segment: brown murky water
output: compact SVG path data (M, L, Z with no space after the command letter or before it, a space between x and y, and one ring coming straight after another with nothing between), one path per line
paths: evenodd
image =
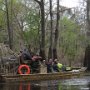
M86 77L74 79L57 80L49 81L34 82L27 82L13 83L0 83L0 90L90 90L90 76L88 76Z

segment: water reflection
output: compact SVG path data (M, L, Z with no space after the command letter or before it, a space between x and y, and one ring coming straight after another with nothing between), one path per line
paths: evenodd
M19 83L0 83L0 90L90 90L90 76L88 77L86 77L77 79L73 79L59 80L48 81L36 82L27 82L21 83L23 82Z
M90 90L90 75L89 77L85 77L77 79L71 79L62 81L62 86L65 87L63 86L68 87L64 90Z
M22 89L27 90L31 90L30 84L29 82L26 86L21 83L20 82L19 90L24 90Z
M89 82L86 88L82 89L85 90L90 90L90 82Z

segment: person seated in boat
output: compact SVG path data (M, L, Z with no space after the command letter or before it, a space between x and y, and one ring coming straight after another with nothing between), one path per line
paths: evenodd
M40 66L39 61L35 60L36 61L32 61L30 67L31 65L31 73L39 73L39 70Z
M37 55L33 55L32 60L34 61L41 60L43 58L41 56Z
M59 71L62 71L63 66L64 65L58 62L57 65Z
M57 64L57 60L54 60L52 66L54 72L59 72Z
M43 58L41 56L37 55L33 55L31 65L32 73L39 73L40 71L40 60Z
M20 64L24 64L25 62L26 60L28 64L28 61L31 61L32 60L32 56L30 54L27 49L23 49L25 50L20 50L19 57L18 55L20 62Z
M51 73L52 71L52 59L48 59L50 60L46 62L47 69L47 73Z
M32 58L32 57L28 50L26 49L24 49L23 52L24 60L31 60Z

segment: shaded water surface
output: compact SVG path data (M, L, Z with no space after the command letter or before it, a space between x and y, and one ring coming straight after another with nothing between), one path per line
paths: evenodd
M90 76L88 76L86 77L74 79L57 80L49 81L34 82L27 82L13 83L0 83L0 90L90 90Z

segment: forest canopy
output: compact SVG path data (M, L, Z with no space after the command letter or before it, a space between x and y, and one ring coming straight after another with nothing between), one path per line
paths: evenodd
M70 8L60 5L60 0L56 0L55 4L54 2L53 4L53 0L10 0L0 0L0 43L8 44L10 48L11 49L16 52L18 52L22 49L27 48L31 51L35 53L38 53L43 59L47 59L51 58L54 59L56 58L60 60L59 61L65 63L63 64L67 64L71 65L73 60L75 62L79 61L78 62L78 64L81 65L83 61L86 47L89 43L88 37L87 34L88 29L87 28L87 21L86 19L88 16L86 12L87 8L86 7L86 2L82 0L81 4L80 2L80 7Z

